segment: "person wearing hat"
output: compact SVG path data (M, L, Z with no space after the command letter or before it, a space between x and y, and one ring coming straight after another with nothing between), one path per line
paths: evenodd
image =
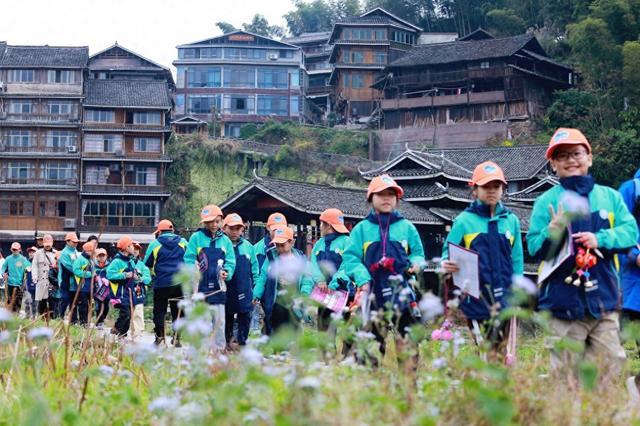
M51 318L59 310L55 302L60 299L54 299L55 294L58 286L58 271L57 266L56 251L53 247L53 237L49 234L45 234L42 239L42 247L35 252L32 262L32 279L35 284L35 300L37 304L38 315L47 315L47 318Z
M286 226L276 226L273 230L273 237L271 242L275 247L275 254L273 259L267 257L263 264L253 292L254 303L262 303L265 315L265 334L270 335L282 326L294 322L289 311L293 307L290 300L297 294L310 295L313 288L313 280L307 270L307 259L300 251L294 248L294 233L292 229Z
M111 285L112 295L111 303L118 309L119 315L110 333L122 338L126 336L129 331L133 304L133 290L138 279L135 270L136 263L133 256L134 250L133 240L128 236L123 236L118 241L116 246L118 251L107 268L106 275Z
M7 257L0 270L0 274L4 275L5 281L8 285L7 298L7 304L13 312L20 312L23 295L23 287L25 280L26 269L31 264L21 253L21 243L15 242L11 244L11 255Z
M94 288L95 301L96 305L95 311L96 317L96 328L102 329L104 326L104 322L109 312L110 298L110 289L104 296L103 300L99 299L96 293L105 282L108 283L106 276L106 270L109 264L108 254L106 249L102 248L96 248L95 255L94 268L96 279L96 284Z
M94 257L97 243L93 240L83 244L81 255L75 260L73 265L75 284L74 300L72 302L72 310L77 310L78 314L72 316L72 323L79 322L81 326L86 326L89 321L89 303L91 292L92 280L95 280Z
M596 184L589 172L593 159L591 146L586 137L577 129L560 128L552 136L546 154L560 183L539 196L534 203L527 240L529 253L538 260L545 260L557 256L564 242L571 243L573 250L568 259L561 263L541 284L538 301L538 309L551 312L550 328L553 340L569 339L587 345L583 356L590 360L602 359L606 363L608 375L616 376L620 371L626 357L619 338L620 283L617 271L617 253L626 252L637 244L638 236L637 226L620 193L611 188ZM552 370L571 369L580 358L568 351L558 351L554 349L551 355ZM584 259L585 254L594 255L588 269L588 276L573 280L574 273L578 268L578 254Z
M352 298L355 294L355 289L345 271L340 268L342 264L342 256L349 241L349 231L344 223L344 215L339 209L328 208L320 216L320 231L321 237L313 247L310 258L312 277L315 285L324 290L328 288L335 290L339 288L349 293ZM327 331L330 321L332 310L322 307L318 311L318 328Z
M175 233L173 223L165 219L159 222L155 231L156 239L151 242L146 251L144 263L150 270L152 279L153 293L153 317L155 337L155 344L158 345L165 342L165 319L168 306L171 312L172 324L183 314L178 305L178 301L183 298L182 285L173 282L173 277L183 265L187 245L187 241Z
M448 273L458 272L460 265L449 259L449 243L460 245L477 253L479 257L480 299L467 294L462 294L460 308L465 315L472 330L480 330L492 345L492 349L497 351L507 335L508 321L499 321L495 314L508 307L511 296L511 287L514 276L522 276L524 272L524 261L520 223L518 217L500 202L508 184L501 168L495 162L487 161L476 166L469 184L472 188L475 201L454 219L453 225L443 246L442 261L443 270Z
M361 294L374 296L371 299L371 310L390 310L394 313L392 321L403 336L406 331L406 327L418 320L414 315L416 304L416 296L406 276L420 273L425 262L423 246L416 227L399 213L396 208L404 193L403 189L388 175L374 177L368 186L367 199L371 206L371 210L367 217L356 225L351 231L349 243L343 255L343 266L359 288ZM380 343L384 341L385 324L374 324L373 332Z
M286 217L282 213L276 212L268 216L265 236L254 245L254 252L258 261L259 268L261 268L268 255L273 261L273 256L275 253L275 247L271 244L271 240L273 237L273 233L276 227L284 226L288 225Z
M58 261L58 278L60 295L59 316L63 319L67 309L71 305L73 296L75 295L75 280L73 270L73 264L79 255L77 248L79 240L75 232L68 232L65 237L66 246L61 252ZM77 322L77 311L73 311L71 321Z
M253 308L253 296L252 289L259 276L259 267L251 243L242 236L245 228L242 218L237 214L233 213L226 216L223 223L223 230L233 244L236 263L234 273L227 286L227 298L225 306L225 336L228 346L231 342L233 337L234 321L238 323L237 341L240 346L244 346L249 334L251 315Z
M147 291L146 287L151 284L151 276L149 268L144 263L140 254L142 247L138 241L134 241L133 244L134 250L133 255L135 263L135 271L138 279L133 290L133 301L134 307L132 323L132 335L137 338L142 336L144 329L144 307Z
M36 249L40 249L43 248L44 244L44 233L40 232L37 232L36 235Z
M205 226L197 231L190 237L184 259L186 264L196 264L196 259L201 275L198 291L205 295L205 300L210 306L213 318L214 332L214 340L213 345L215 349L220 351L226 349L225 326L226 281L233 277L236 261L233 245L230 240L221 230L223 214L220 208L215 205L207 205L201 211L201 223Z

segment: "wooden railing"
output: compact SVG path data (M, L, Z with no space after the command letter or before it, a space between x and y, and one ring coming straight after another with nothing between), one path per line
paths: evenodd
M114 192L131 193L146 193L151 194L156 193L160 194L166 192L164 186L158 185L138 185L124 184L126 185L118 184L88 184L84 183L82 189L83 192L99 192L110 193Z

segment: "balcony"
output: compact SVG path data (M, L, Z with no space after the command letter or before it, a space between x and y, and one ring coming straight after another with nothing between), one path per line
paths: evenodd
M32 189L39 190L37 189L50 190L78 190L77 178L55 179L29 178L15 177L0 177L0 183L3 189Z
M80 155L76 146L65 146L61 147L45 146L32 145L26 146L21 146L9 145L6 143L0 143L0 153L8 157L30 157L41 156L49 158L79 158Z
M6 91L5 95L29 95L40 96L55 95L78 96L78 97L82 96L83 87L81 81L74 84L46 83L5 83Z
M428 96L416 98L392 99L386 99L382 101L382 110L406 109L430 107L472 104L501 103L505 102L505 91L489 91L456 95L434 96ZM514 96L516 95L514 90Z
M81 225L77 228L80 232L95 233L93 234L104 233L131 234L152 234L155 230L154 226L141 225L137 226L126 226L103 224L84 224L86 225ZM121 219L125 220L128 218L123 218ZM111 219L117 219L116 217Z
M308 87L306 91L306 95L308 96L312 95L327 94L331 92L332 88L332 86L316 86Z
M47 125L79 126L79 114L56 114L12 113L0 112L0 121L5 125L9 124L30 125L34 123Z
M124 161L131 162L129 161L146 162L157 162L168 163L172 162L169 156L158 153L152 153L136 152L119 150L114 152L82 152L82 161Z
M162 197L170 195L165 189L164 186L158 185L139 185L127 184L123 185L119 184L83 184L81 192L85 195L92 194L112 194L125 195L148 196Z
M137 133L151 132L153 133L168 132L172 131L170 125L149 125L125 123L115 123L93 122L84 122L81 128L85 131L113 131Z

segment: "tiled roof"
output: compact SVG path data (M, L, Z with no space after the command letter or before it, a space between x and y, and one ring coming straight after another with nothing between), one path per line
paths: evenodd
M65 47L43 46L13 46L7 45L0 61L0 67L6 68L17 67L34 67L57 68L82 68L86 67L89 55L88 47Z
M222 204L221 208L225 208L252 188L257 188L277 198L296 209L309 214L319 214L328 208L339 208L347 217L362 218L367 216L370 210L370 206L366 201L366 189L338 187L334 186L285 180L268 177L259 177ZM410 203L400 203L399 210L405 218L417 223L438 225L443 223L437 216L425 209Z
M505 207L512 211L520 220L521 230L522 233L527 232L529 228L529 219L531 215L532 208L529 208L521 206L517 206L506 204ZM439 208L430 208L429 211L434 214L446 221L450 223L465 209Z
M282 41L291 44L295 45L308 43L328 41L329 37L331 36L331 32L329 31L327 32L306 32L294 37L286 38L282 39Z
M544 53L536 38L530 33L504 38L450 42L416 46L404 55L390 64L389 68L444 64L463 61L475 61L493 58L508 57L525 48L536 53L543 55Z
M171 108L172 104L169 89L167 83L161 81L115 80L89 80L85 85L85 106L131 107L166 108Z
M427 183L409 184L410 185L401 184L405 192L405 198L410 200L419 198L422 199L434 198L435 199L449 197L468 201L471 202L471 192L469 188L463 188L452 186L447 187L438 185L434 182Z
M414 32L416 30L399 22L387 17L381 16L369 16L365 17L359 17L348 19L342 20L336 23L336 25L365 25L369 24L374 25L392 25L401 29Z

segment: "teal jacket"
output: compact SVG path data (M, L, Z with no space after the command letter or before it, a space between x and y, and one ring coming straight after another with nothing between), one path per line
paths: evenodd
M121 253L117 253L107 267L106 277L110 284L113 298L121 299L129 294L125 291L128 283L131 287L133 284L133 280L129 280L125 278L125 273L134 271L136 266L136 260L132 257L125 256Z
M61 288L68 287L72 291L76 291L76 281L73 272L73 265L76 259L79 257L81 253L71 246L66 245L62 251L58 260L59 269L58 270L58 281Z
M310 259L311 267L311 275L315 284L323 282L329 285L330 288L335 289L340 288L340 281L346 285L350 280L348 275L345 270L341 268L343 260L343 254L349 242L349 236L345 234L334 233L319 239L315 244L312 250Z
M6 257L1 269L0 274L8 273L8 285L18 287L22 286L24 281L26 270L31 264L23 255L18 253L19 254L11 254L10 256Z
M150 269L147 267L142 259L138 259L135 265L135 268L140 279L143 284L147 285L147 286L151 284L152 279Z
M89 254L83 253L73 262L73 270L74 274L75 288L77 289L78 286L82 286L80 291L85 292L90 292L91 280L93 272L93 263L89 258Z
M204 228L202 228L192 234L188 242L186 251L184 255L184 262L188 265L195 265L199 254L202 249L210 246L213 239L210 231ZM233 245L229 238L218 229L215 236L215 246L223 251L225 256L225 259L223 268L228 274L227 282L234 274L236 260Z
M468 295L462 299L461 308L469 320L485 320L491 318L489 307L498 302L503 309L508 306L511 293L511 286L514 275L523 276L524 266L522 240L519 218L501 204L497 205L493 216L490 215L490 211L488 206L479 201L475 201L468 208L455 218L452 228L444 244L442 258L448 259L449 243L461 245L478 253L479 257L479 267L481 299L475 299Z
M634 218L628 210L620 194L611 188L595 184L590 175L560 179L560 185L548 190L537 199L534 205L527 237L528 248L531 255L542 261L555 255L552 251L556 245L549 239L550 205L556 212L564 192L570 190L586 198L591 212L587 217L581 217L571 220L571 232L593 232L598 240L598 249L605 258L597 258L597 264L589 269L590 280L594 285L587 289L583 285L577 286L565 283L566 277L572 275L575 268L575 258L566 259L542 285L539 296L539 309L550 310L554 317L567 320L582 319L587 315L598 318L607 313L619 309L621 299L617 255L636 245L638 232ZM572 211L572 205L563 205L565 211ZM578 252L574 241L574 253Z
M279 275L278 271L272 270L272 262L268 257L263 264L253 292L254 299L263 299L263 296L269 298L263 300L264 309L270 311L276 300L281 277ZM306 295L310 295L314 285L314 283L308 271L302 271L298 279L297 288L300 293ZM306 259L302 253L295 249L293 255L299 258L302 262L306 262ZM273 263L280 257L276 252Z

